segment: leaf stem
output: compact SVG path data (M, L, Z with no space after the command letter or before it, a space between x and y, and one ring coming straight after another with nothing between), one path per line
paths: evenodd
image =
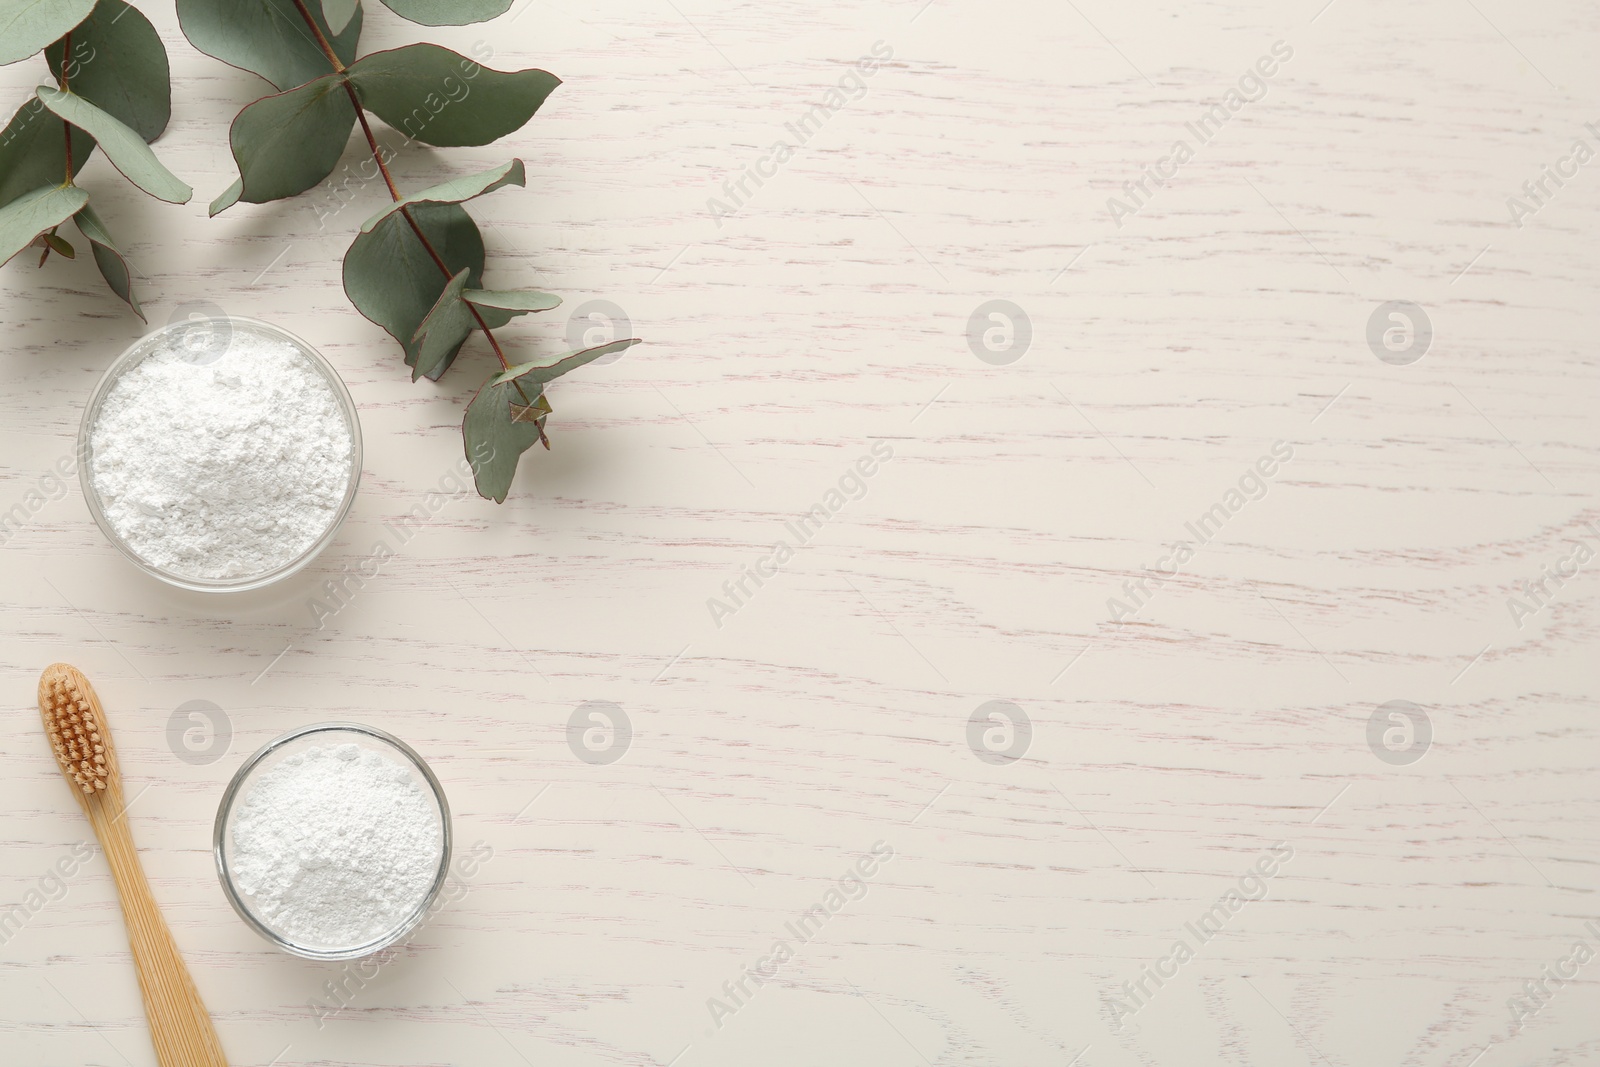
M350 99L370 150L393 201L398 203L403 199L386 165L355 88L346 75L346 69L306 6L304 0L291 0L313 34L317 43L337 73ZM447 280L454 276L406 206L399 211L425 250ZM464 301L469 311L488 341L503 370L510 370L510 365L502 348L476 307ZM517 389L524 401L530 403L520 383L516 382ZM70 130L68 152L70 181Z
M311 31L317 43L331 63L336 72L343 74L346 69L302 0L292 0L296 8Z

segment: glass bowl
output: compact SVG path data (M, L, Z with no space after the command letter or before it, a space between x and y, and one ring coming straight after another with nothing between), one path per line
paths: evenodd
M92 517L108 540L142 571L162 581L187 590L205 592L235 592L261 588L297 573L332 543L353 505L360 479L363 449L359 417L349 391L331 364L310 344L280 327L253 319L217 313L173 322L136 340L108 367L87 401L79 430L77 448L79 482ZM247 331L284 341L299 350L328 383L340 409L351 439L349 475L344 496L327 529L295 558L268 572L240 577L207 578L168 569L147 561L118 533L108 519L92 476L92 436L104 403L119 380L173 335L194 357L184 356L183 361L202 368L225 355L233 333Z
M379 951L405 938L426 919L447 879L452 850L451 822L448 803L440 783L422 758L411 747L385 731L358 723L326 722L296 728L267 743L244 761L223 793L214 824L213 852L223 892L238 915L261 936L289 954L316 960L350 960ZM391 929L356 945L317 944L295 939L275 929L267 919L257 914L251 895L237 884L232 868L234 806L259 775L285 758L313 747L339 745L351 743L393 758L411 771L412 782L434 801L440 828L440 852L436 874L427 892L412 911Z

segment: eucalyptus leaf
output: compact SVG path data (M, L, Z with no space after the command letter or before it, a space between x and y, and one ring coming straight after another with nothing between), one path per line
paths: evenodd
M243 178L236 180L221 194L210 203L208 210L209 216L213 217L237 203L243 192Z
M443 371L449 360L476 326L470 306L462 299L469 271L464 268L452 277L418 328L413 338L416 348L412 380L422 376L437 378Z
M515 317L532 312L547 310L560 305L560 298L550 294L531 290L517 291L489 291L468 289L462 296L477 308L486 325L493 330L508 324Z
M491 70L460 54L434 44L422 43L366 55L348 70L364 106L407 137L435 146L486 145L522 127L561 81L553 75L537 68L507 73Z
M397 14L413 22L431 26L446 25L463 25L486 21L506 12L513 0L383 0L386 6Z
M0 7L0 65L13 63L34 55L81 23L93 9L95 0L6 0Z
M347 295L365 317L386 329L404 348L407 366L416 366L419 346L414 339L429 311L436 305L450 279L441 270L418 239L404 215L397 211L387 215L356 237L344 259L343 280ZM418 203L409 207L410 214L446 265L451 276L467 270L467 286L479 285L485 260L484 247L477 226L463 208L453 203ZM428 377L436 380L452 362L459 348L459 344Z
M318 184L334 169L345 148L357 116L340 75L329 74L284 93L262 98L243 109L233 122L230 133L232 152L240 170L240 191L236 198L251 203L262 203L295 195ZM229 207L219 197L212 214Z
M125 257L115 244L91 205L87 204L72 217L80 232L90 243L92 254L102 275L114 293L126 302L141 319L146 318L132 290L131 271Z
M63 238L53 232L46 232L39 238L47 247L65 258L70 260L75 259L75 250L71 244Z
M289 90L335 70L292 0L176 0L181 29L196 49L224 62L260 75L281 91ZM322 14L321 5L312 0L307 9L343 66L354 62L363 18L359 5L345 28L335 35Z
M503 310L515 315L551 310L561 304L561 298L553 294L532 290L493 291L468 289L463 292L463 299L480 308Z
M498 375L485 382L469 404L463 419L463 437L467 458L473 470L476 489L481 496L502 504L510 490L521 455L544 437L542 419L516 418L512 408L514 402L522 412L528 405L513 385L498 382ZM544 401L542 394L528 390L528 402Z
M122 121L149 143L157 139L167 127L171 112L170 68L167 53L156 30L144 15L121 0L99 0L90 16L73 30L71 38L72 55L66 59L66 74L70 90ZM52 73L61 80L66 39L56 41L45 50Z
M542 388L551 380L607 354L619 352L639 342L635 339L628 339L546 360L522 364L488 378L470 403L463 421L463 434L467 457L473 468L476 487L480 495L500 503L508 495L521 454L544 439L543 422L550 409Z
M404 208L427 203L458 204L510 184L525 186L525 170L521 159L513 160L482 172L436 185L387 206L368 218L361 227L363 233L371 231L380 223L394 216Z
M5 262L36 241L38 237L69 219L87 203L88 195L82 188L69 185L55 185L33 190L0 209L0 263Z
M0 207L25 194L45 186L62 184L66 169L65 156L66 130L71 130L73 155L73 176L81 169L95 147L94 139L82 130L68 126L36 97L30 97L16 113L0 135Z
M359 0L322 0L321 5L324 18L333 33L337 34L343 32L359 5Z
M526 387L531 384L541 387L545 384L600 357L614 353L619 353L640 342L637 337L609 342L604 345L569 353L551 360L533 361L511 367L492 378L492 383L497 385L518 383Z
M554 308L561 300L551 294L534 291L491 291L466 289L468 271L464 270L452 277L413 337L417 350L413 371L413 381L422 376L437 378L463 342L478 325L479 316L492 329L506 324L513 316Z
M192 196L192 189L169 172L136 131L93 104L74 94L40 85L35 92L45 105L66 121L92 135L115 167L134 184L152 196L174 203L186 203Z

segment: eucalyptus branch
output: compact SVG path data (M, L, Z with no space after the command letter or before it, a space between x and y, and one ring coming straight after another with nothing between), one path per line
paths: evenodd
M526 184L525 167L518 159L405 196L388 165L392 155L377 142L371 115L416 141L442 147L490 144L526 125L560 81L543 70L498 71L480 65L493 51L473 45L476 60L434 44L413 44L357 56L365 13L360 0L176 0L184 35L203 52L264 77L278 90L244 107L232 124L228 138L240 177L210 205L213 216L240 203L264 203L305 193L328 179L358 125L390 201L363 223L343 259L345 292L360 313L389 333L400 346L414 378L437 380L450 369L472 333L482 332L498 364L470 402L461 425L464 444L481 495L504 501L523 453L536 443L550 444L543 424L551 411L545 388L554 378L635 343L631 339L559 356L516 364L494 332L516 316L550 310L560 299L543 291L479 289L486 265L482 234L464 205L504 186ZM381 0L400 16L428 25L458 25L504 14L512 0Z
M174 203L186 203L193 191L170 172L147 146L163 133L171 113L170 69L164 45L148 19L121 0L54 0L50 3L16 4L0 46L0 64L44 53L51 72L51 84L41 84L0 134L0 262L32 245L43 246L39 264L43 268L51 252L73 259L77 253L58 230L70 218L90 245L95 264L111 289L142 317L132 286L132 271L75 177L98 146L121 174L146 193Z
M384 160L358 93L347 76L347 70L302 0L293 0L294 5L337 74L349 98L376 165L394 202L398 203L403 199ZM399 211L420 243L446 280L452 278L452 272L407 208L402 206ZM498 341L477 309L468 303L468 308L478 328L484 335L503 370L510 370L510 365ZM532 404L521 384L517 382L517 390L525 404ZM540 436L545 449L550 447L541 425Z

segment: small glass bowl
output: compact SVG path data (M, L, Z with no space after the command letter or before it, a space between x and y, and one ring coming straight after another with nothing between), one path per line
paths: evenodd
M394 944L413 932L427 917L447 879L452 851L451 821L448 803L441 785L424 760L411 747L385 731L358 723L326 722L296 728L265 744L241 764L222 796L214 825L213 851L221 886L232 907L249 926L271 943L293 955L316 960L347 960L366 956ZM234 805L257 775L289 756L313 747L351 743L389 755L411 770L414 782L434 799L439 818L441 847L437 873L428 891L410 915L386 933L361 944L337 946L298 942L278 932L253 911L251 897L235 883L230 864Z
M145 335L128 347L105 371L86 404L77 439L77 460L80 486L92 517L108 540L142 571L164 582L187 590L203 592L236 592L257 589L288 577L305 567L334 540L351 509L357 492L363 462L363 446L358 413L349 391L332 365L311 345L285 329L254 319L217 312L193 319L181 319ZM297 348L326 379L343 414L351 439L350 469L345 495L327 530L295 559L267 573L235 578L211 579L169 571L146 561L120 537L106 517L92 478L92 434L106 399L122 376L151 354L164 339L179 333L182 341L197 357L188 361L203 367L225 353L228 342L235 330L253 331L279 339Z

